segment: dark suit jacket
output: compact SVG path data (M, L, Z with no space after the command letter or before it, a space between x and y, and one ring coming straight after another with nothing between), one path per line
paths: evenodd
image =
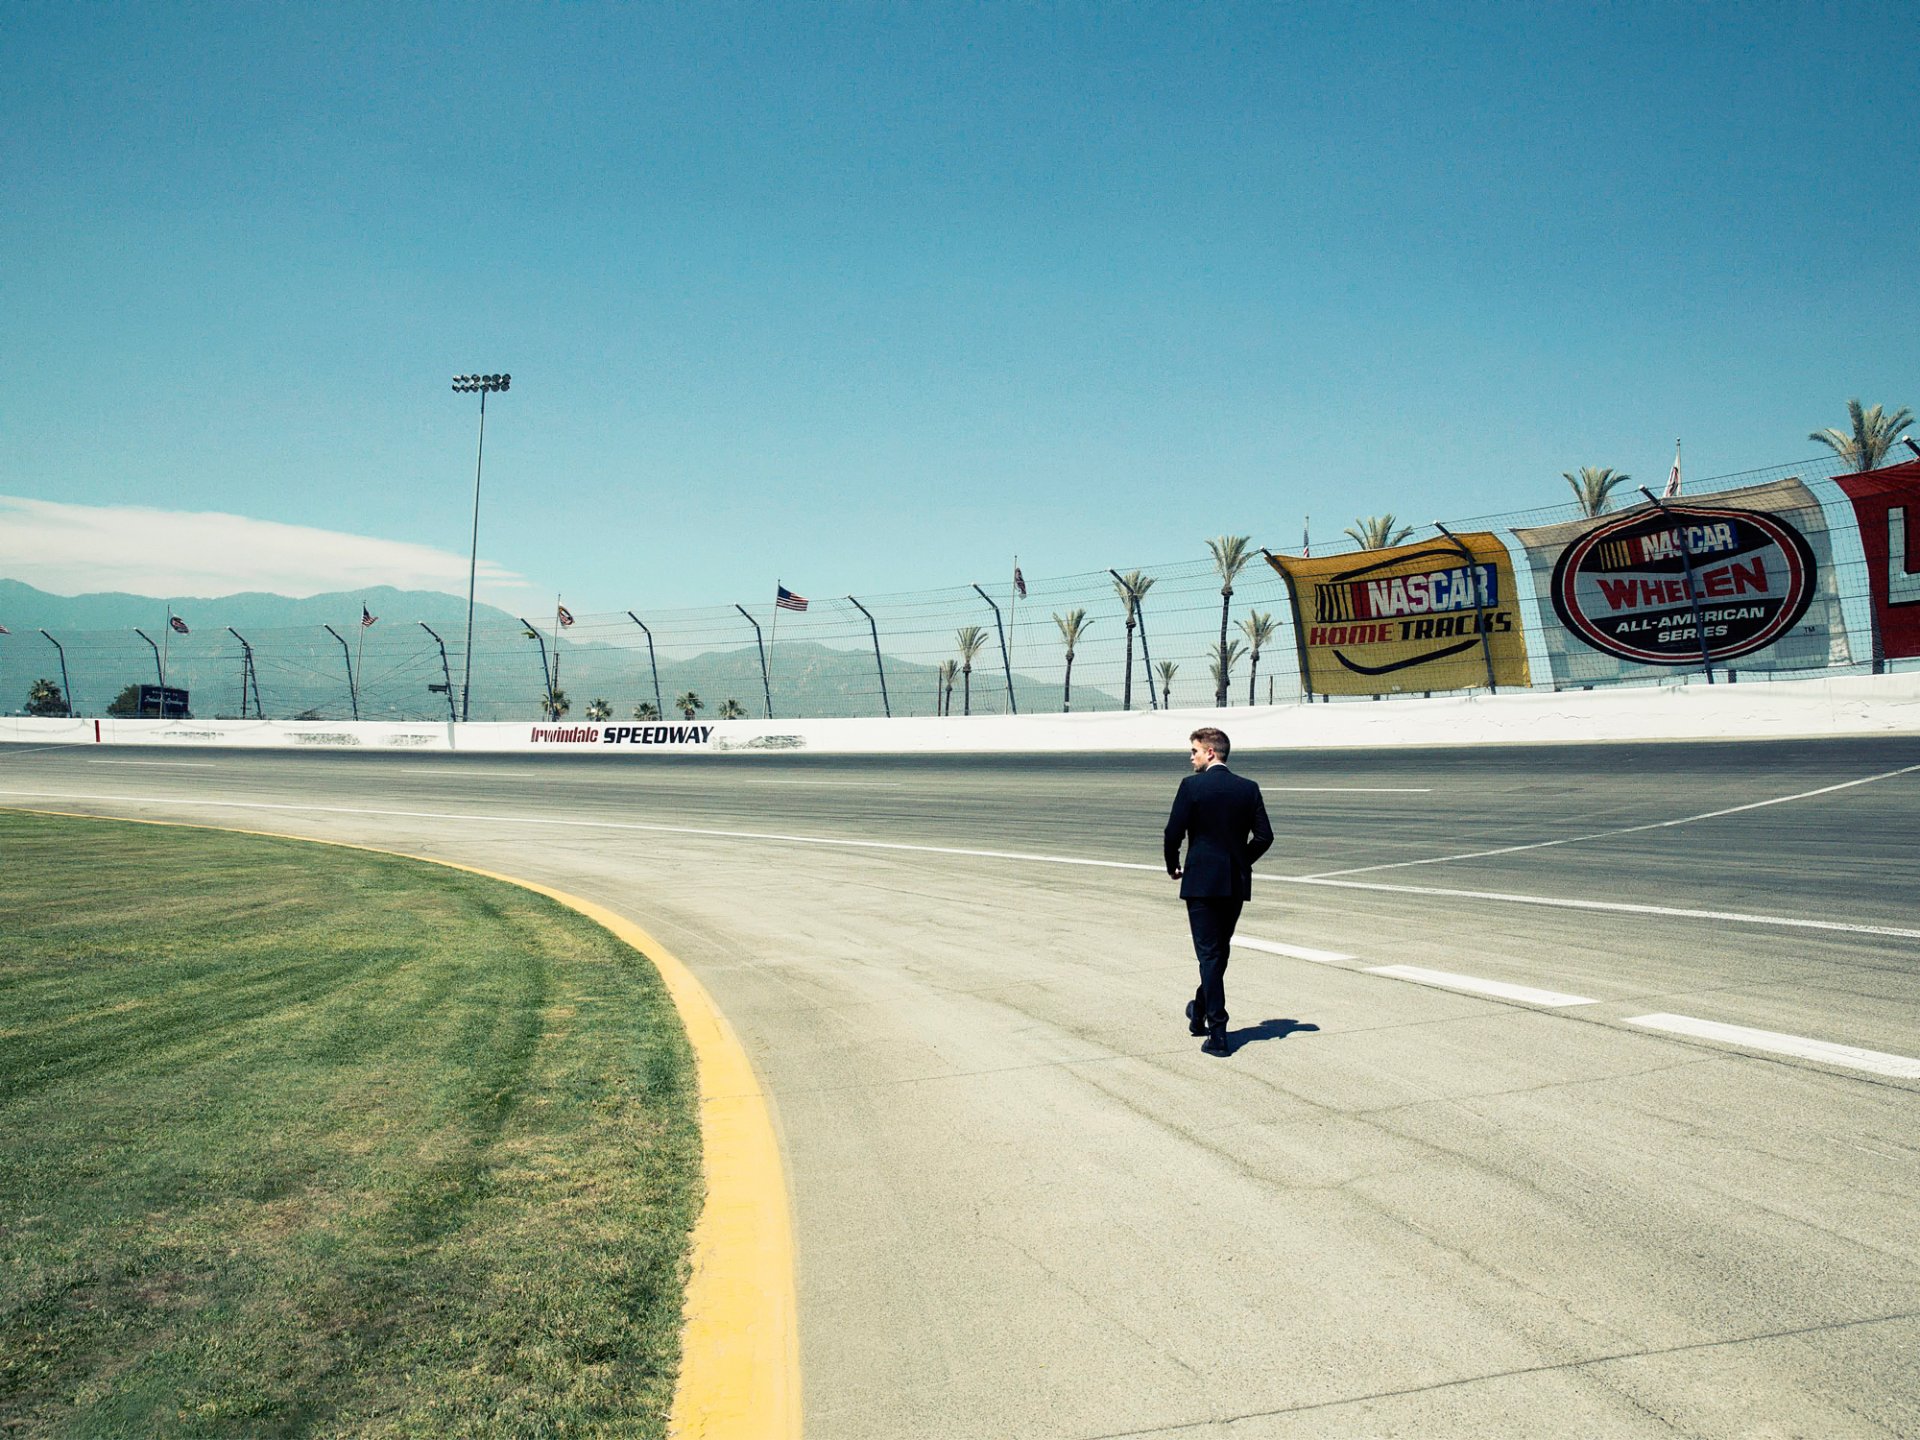
M1251 865L1271 847L1274 837L1258 784L1230 773L1224 764L1185 777L1178 790L1163 838L1168 872L1183 871L1180 893L1183 898L1228 898L1244 900L1251 898ZM1188 843L1183 867L1179 849L1184 838Z

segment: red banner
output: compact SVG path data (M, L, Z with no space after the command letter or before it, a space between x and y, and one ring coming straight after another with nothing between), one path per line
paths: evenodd
M1852 503L1868 568L1873 619L1881 655L1887 658L1920 657L1920 459L1864 473L1845 474L1833 477Z

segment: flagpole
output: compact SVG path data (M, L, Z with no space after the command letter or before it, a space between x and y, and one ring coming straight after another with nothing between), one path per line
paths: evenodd
M166 679L167 657L172 629L173 614L168 601L167 608L167 623L163 630L162 651L160 669L160 679L161 691L158 707L160 718L165 718L167 713L166 692L167 684Z
M1008 651L1006 659L1010 688L1011 686L1011 651L1017 640L1017 612L1016 608L1019 586L1017 581L1010 581L1010 592L1008 622ZM1020 571L1017 553L1014 557L1014 576L1019 577Z
M764 678L767 691L767 707L771 719L770 676L771 664L776 646L779 615L782 607L779 602L780 592L784 587L782 581L776 578L776 599L773 611L770 635L767 648L767 674Z

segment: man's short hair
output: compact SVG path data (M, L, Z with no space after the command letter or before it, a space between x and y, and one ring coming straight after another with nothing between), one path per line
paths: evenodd
M1210 727L1201 727L1190 734L1190 742L1199 744L1211 749L1220 760L1225 761L1230 755L1231 743L1228 736L1218 728Z

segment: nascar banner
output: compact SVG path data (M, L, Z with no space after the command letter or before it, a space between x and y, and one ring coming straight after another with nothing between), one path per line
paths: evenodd
M1527 553L1543 617L1553 614L1560 624L1547 626L1544 643L1556 684L1654 679L1675 667L1703 666L1702 627L1707 661L1749 670L1801 670L1848 663L1849 654L1825 523L1817 500L1799 479L1791 478L1658 506L1645 504L1605 516L1513 531Z
M1443 539L1323 559L1267 554L1269 562L1287 582L1293 603L1303 685L1309 694L1364 695L1485 688L1491 674L1496 685L1526 687L1529 683L1526 648L1515 598L1513 569L1504 545L1490 532L1459 534L1460 546Z
M1878 645L1878 658L1920 657L1920 464L1919 460L1867 472L1833 477L1851 503L1857 520L1869 575L1872 614Z

